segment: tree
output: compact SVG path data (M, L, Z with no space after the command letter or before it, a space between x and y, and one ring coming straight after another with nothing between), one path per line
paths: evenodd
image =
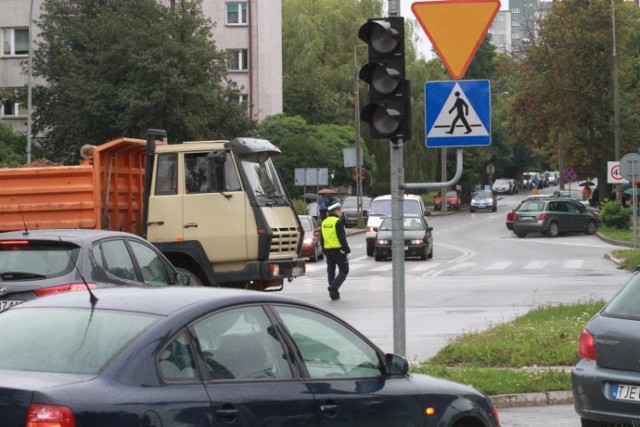
M99 144L120 136L143 137L147 128L166 128L171 141L234 137L247 132L252 126L243 107L228 101L238 96L237 88L226 78L225 55L216 49L212 36L211 25L202 15L199 0L185 0L177 3L173 11L154 0L49 0L43 4L40 41L34 55L34 72L47 83L34 89L35 128L48 133L39 147L41 152L51 159L70 160L84 143Z
M274 161L287 188L292 195L297 196L303 194L303 187L294 186L295 168L328 168L332 177L328 185L336 187L355 185L350 176L350 170L344 168L343 149L353 147L355 142L355 135L352 126L326 125L309 125L304 118L297 116L275 115L267 118L261 122L256 132L256 137L268 139L282 150L283 155L275 157ZM366 147L363 147L364 166L370 169L373 167L373 161L367 152Z
M521 68L521 88L513 99L510 127L521 140L526 140L531 150L549 159L557 159L559 134L563 136L565 163L574 167L582 178L598 176L601 196L606 198L610 193L606 181L607 161L614 159L612 68L612 26L610 1L569 0L551 3L549 11L539 22L539 32L532 42ZM616 38L620 69L622 147L633 148L637 142L631 135L638 131L631 119L633 103L638 97L637 79L631 71L640 52L638 41L640 29L637 6L626 2L616 2Z
M15 134L9 126L0 122L0 167L14 167L25 163L26 157L26 136Z

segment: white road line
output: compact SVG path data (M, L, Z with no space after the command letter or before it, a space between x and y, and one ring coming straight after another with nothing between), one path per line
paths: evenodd
M423 264L409 269L406 271L413 272L420 272L434 269L441 265L441 263L431 262L427 262Z
M583 260L568 260L564 262L562 267L564 268L571 269L578 269L582 268L583 262Z
M390 261L390 263L374 268L369 271L376 272L380 272L389 271L392 269L393 265Z
M495 262L491 265L484 270L501 270L505 269L511 265L513 263L509 261L505 262Z
M527 264L527 265L522 268L524 269L532 270L543 269L548 263L548 261L532 261Z

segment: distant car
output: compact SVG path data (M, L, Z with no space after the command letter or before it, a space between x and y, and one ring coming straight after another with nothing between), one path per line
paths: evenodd
M597 213L583 204L567 198L555 197L527 200L517 209L513 226L514 233L519 237L524 237L528 234L538 232L550 237L555 237L562 233L571 232L583 232L587 234L593 234L597 231L599 220Z
M425 218L420 216L407 216L403 217L404 249L404 254L405 258L417 257L423 260L429 259L433 257L433 239L432 232L433 228L429 226ZM383 220L377 233L374 256L376 261L381 261L392 256L392 218L388 217Z
M520 190L520 185L516 179L511 178L507 179L511 182L512 186L512 194L515 194L519 192Z
M385 353L350 325L316 305L268 292L198 287L169 287L162 289L95 289L95 300L85 292L67 292L31 301L0 313L0 330L4 331L0 348L0 408L3 427L178 426L395 426L499 426L498 412L488 396L467 385L410 372L407 358Z
M597 427L610 426L628 426L640 424L640 370L638 360L638 349L640 345L640 275L636 272L602 310L588 321L581 334L578 351L580 358L572 372L572 386L575 411L581 418L581 425Z
M548 177L548 182L550 186L554 186L558 184L559 182L559 176L557 172L555 171L545 171L543 174Z
M460 210L461 204L460 194L456 191L446 191L446 200L445 202L448 210ZM441 192L439 195L434 198L434 210L442 210L442 206L443 200Z
M492 186L492 191L497 194L506 194L510 195L515 193L515 187L511 180L502 178L495 180Z
M513 230L513 223L515 222L516 212L519 208L525 201L532 200L546 199L553 196L547 195L531 195L526 199L520 202L520 204L515 208L506 213L506 219L505 224L508 230Z
M391 215L392 204L391 195L383 195L375 198L372 202L367 220L365 235L366 243L366 250L367 256L374 256L376 236L378 229L384 218ZM420 196L411 194L405 194L403 201L403 211L404 215L411 215L426 216L430 214L426 209L423 201Z
M341 205L342 218L344 219L345 225L347 227L353 227L357 225L357 196L349 196L344 199ZM370 197L362 197L362 204L363 218L367 218L370 207L372 200Z
M315 262L323 256L322 247L321 245L319 225L313 216L307 215L298 215L298 217L302 226L304 234L300 257L309 257L310 260Z
M173 265L153 246L141 237L124 232L82 229L51 229L0 233L0 311L28 300L54 293L69 291L86 291L87 287L94 288L99 284L118 286L147 286L160 287L172 285L188 285L191 277L186 273L179 273Z
M470 206L470 212L473 213L479 210L489 210L492 212L496 212L498 203L497 198L491 190L480 190L473 193L471 197Z

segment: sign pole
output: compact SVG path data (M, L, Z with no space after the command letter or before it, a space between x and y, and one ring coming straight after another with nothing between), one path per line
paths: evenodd
M391 191L392 199L392 255L393 301L394 353L406 356L406 314L404 256L403 203L404 195L403 142L401 138L400 140L390 142Z

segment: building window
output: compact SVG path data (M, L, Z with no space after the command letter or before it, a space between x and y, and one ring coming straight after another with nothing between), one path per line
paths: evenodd
M512 21L512 27L520 27L521 25L522 24L518 21Z
M244 71L248 70L248 49L233 49L227 51L228 55L228 67L229 71Z
M230 3L226 3L226 7L227 25L247 25L248 21L247 14L247 2L232 2Z
M28 47L29 40L28 29L18 28L5 28L3 31L3 55L8 56L27 55L29 51Z
M511 11L512 14L519 14L520 12L520 8L513 8Z

